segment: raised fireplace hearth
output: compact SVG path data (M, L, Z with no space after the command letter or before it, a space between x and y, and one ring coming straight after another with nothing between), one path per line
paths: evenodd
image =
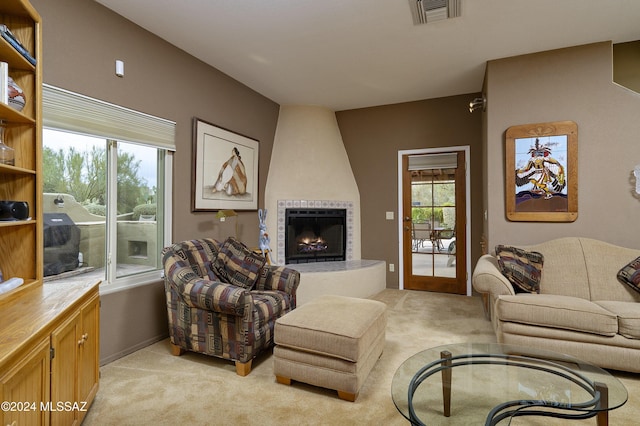
M285 212L285 264L292 264L337 261L344 261L346 257L347 227L347 210L342 208L287 208Z

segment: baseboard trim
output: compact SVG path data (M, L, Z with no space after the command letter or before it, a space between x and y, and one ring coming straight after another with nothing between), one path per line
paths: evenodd
M169 337L168 333L163 333L163 334L155 336L123 350L100 359L100 366L103 366L123 357L139 350L152 344L165 339Z

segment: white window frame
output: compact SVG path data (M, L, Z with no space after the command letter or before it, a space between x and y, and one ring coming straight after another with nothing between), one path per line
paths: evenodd
M164 177L164 191L158 194L158 204L163 206L163 241L158 241L158 247L171 244L172 228L172 216L173 156L175 149L175 122L156 117L49 85L43 83L43 126L55 130L104 137L110 145L118 141L136 143L165 150L164 163L158 165L165 170L158 170ZM111 255L111 248L116 246L117 233L114 223L109 223L109 218L106 223L107 229L107 246L105 252L105 277L100 289L101 294L106 294L127 288L148 284L162 279L162 268L123 277L116 277L116 269L115 255ZM107 207L116 210L115 192L111 188L117 184L116 161L107 161L112 169L107 174ZM115 150L107 149L108 155L115 156ZM115 220L115 214L108 216Z

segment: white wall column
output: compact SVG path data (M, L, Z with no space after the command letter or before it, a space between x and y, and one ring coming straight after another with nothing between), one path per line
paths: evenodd
M267 230L270 236L273 262L277 264L283 264L285 259L277 259L277 241L276 236L280 227L284 227L284 223L277 223L278 200L319 200L352 202L354 211L352 227L353 231L352 259L361 259L360 200L358 188L346 152L334 112L326 108L314 106L281 106L279 115L265 191L265 206L268 210L267 221Z

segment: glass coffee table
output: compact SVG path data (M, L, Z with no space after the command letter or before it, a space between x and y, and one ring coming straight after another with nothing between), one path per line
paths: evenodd
M414 425L435 424L480 424L483 420L485 425L509 424L512 420L525 416L543 416L564 419L582 419L596 417L599 426L608 424L608 411L624 405L628 397L626 388L620 381L604 370L575 358L557 353L524 347L498 344L468 344L464 343L436 347L418 353L406 360L397 370L392 381L392 397L397 409Z

